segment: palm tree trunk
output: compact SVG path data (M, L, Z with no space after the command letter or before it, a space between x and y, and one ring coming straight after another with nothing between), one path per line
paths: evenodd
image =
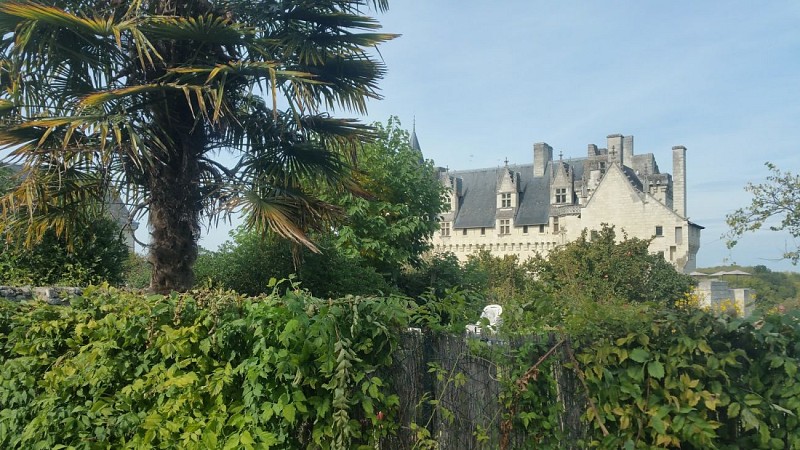
M194 283L193 265L198 255L199 217L201 206L198 177L199 172L197 159L191 157L191 152L185 151L163 167L151 181L150 216L151 236L150 259L153 269L150 289L157 293L182 292L191 288Z
M172 148L158 152L155 165L149 173L151 242L149 258L153 268L150 290L157 293L181 292L189 290L194 285L194 274L192 268L198 254L198 241L200 233L199 220L202 209L202 202L199 160L205 149L206 137L202 127L196 127L195 117L189 105L177 98L165 99L164 105L171 105L160 109L154 108L154 117L162 133L167 133L159 139Z

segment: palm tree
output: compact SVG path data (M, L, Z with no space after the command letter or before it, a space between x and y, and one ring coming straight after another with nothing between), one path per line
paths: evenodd
M326 112L337 108L364 113L367 99L378 98L377 84L385 69L368 51L395 36L378 32L380 24L360 11L368 7L386 10L386 0L216 0L58 0L52 1L0 0L0 86L0 147L11 150L11 158L24 165L21 186L0 199L5 230L23 230L33 240L50 227L68 236L77 216L100 207L112 188L133 204L136 215L148 211L151 234L149 259L153 266L152 291L187 290L193 283L192 266L196 258L200 224L242 211L246 225L262 233L274 232L299 244L314 248L307 234L341 212L312 194L332 189L357 190L349 175L358 147L373 137L372 129L355 120L334 118ZM219 163L221 153L231 162Z

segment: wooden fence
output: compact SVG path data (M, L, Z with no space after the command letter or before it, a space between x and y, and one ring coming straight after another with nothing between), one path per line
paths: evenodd
M424 440L426 436L442 450L507 449L526 449L537 448L537 439L542 438L518 423L503 421L510 408L501 404L501 395L505 390L507 399L512 391L507 387L521 378L514 374L510 364L496 361L511 361L508 355L524 343L487 340L475 343L476 337L415 333L405 334L395 355L393 367L385 376L401 400L397 420L401 424L397 434L386 439L381 444L382 449L425 449ZM562 405L559 420L559 440L557 447L567 449L580 448L578 442L585 433L586 424L579 418L586 408L586 401L580 383L573 371L562 366L570 359L567 344L559 345L554 336L539 338L540 348L549 349L531 357L528 367L534 367L539 360L548 359L547 369L556 381L556 387L544 401ZM514 413L524 412L520 406Z

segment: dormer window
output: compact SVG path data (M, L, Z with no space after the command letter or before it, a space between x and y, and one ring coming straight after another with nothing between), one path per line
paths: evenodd
M567 189L565 188L558 188L554 191L556 191L555 200L556 203L567 203Z
M501 196L501 208L511 208L512 206L512 202L511 193L502 193Z

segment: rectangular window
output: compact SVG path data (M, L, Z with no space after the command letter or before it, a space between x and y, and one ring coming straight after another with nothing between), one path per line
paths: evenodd
M462 231L462 235L465 236L467 235L467 230L465 227Z
M501 196L501 208L509 208L512 206L511 201L511 193L502 193Z
M661 226L656 226L655 229L655 236L663 236L663 227Z
M523 227L523 234L528 234L528 226L526 225L524 226Z
M683 237L682 227L675 227L675 243L678 245L682 245Z
M451 228L451 223L449 222L441 222L440 227L441 235L442 237L446 237L450 236Z
M670 246L670 261L674 261L675 257L676 250L676 246Z
M510 234L510 219L503 219L501 220L500 221L500 234L502 235L506 235Z
M553 219L553 233L558 233L559 229L559 224L558 219L559 218L555 217Z
M545 231L545 226L546 225L542 224L540 225L539 226L539 233L544 233Z
M556 191L556 203L566 203L567 201L567 189L565 188L557 188Z
M485 227L482 227L481 229L481 233L480 233L481 235L485 235Z

